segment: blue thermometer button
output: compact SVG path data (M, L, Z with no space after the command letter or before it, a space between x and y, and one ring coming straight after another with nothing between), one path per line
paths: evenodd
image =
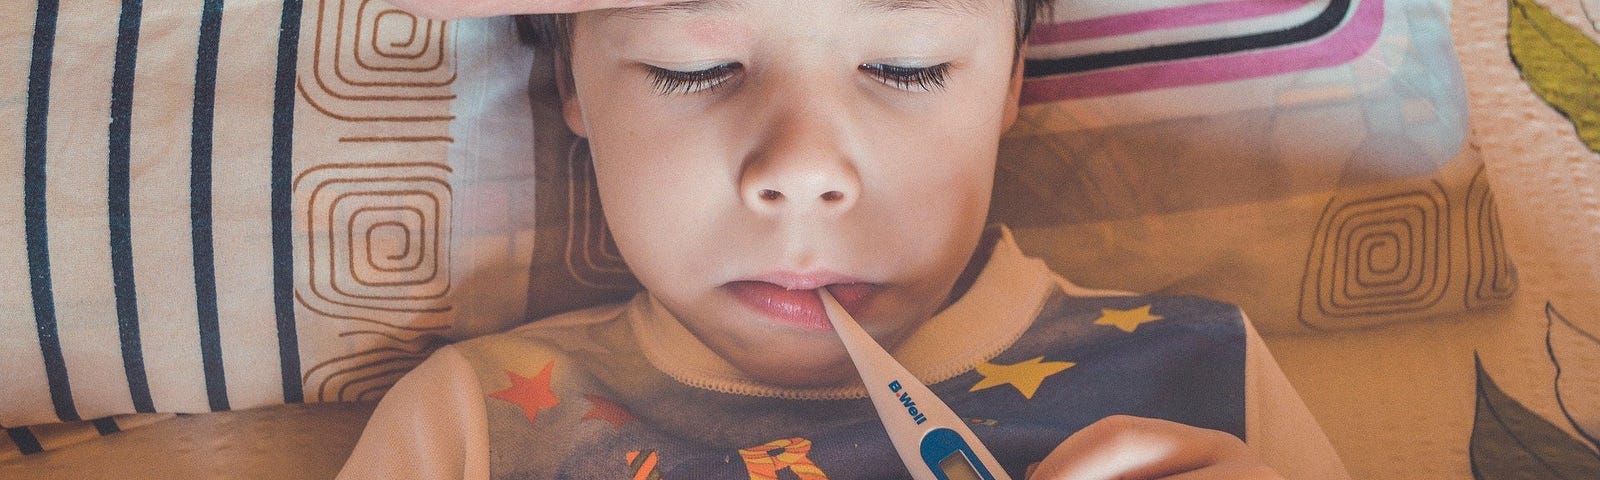
M991 480L995 479L984 464L977 460L977 456L964 438L955 431L949 428L940 427L928 431L923 437L920 447L921 458L939 480Z

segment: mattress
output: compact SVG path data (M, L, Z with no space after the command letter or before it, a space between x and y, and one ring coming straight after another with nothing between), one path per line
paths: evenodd
M181 416L60 449L0 462L0 479L126 480L133 479L262 479L285 480L333 478L352 449L375 405L373 402L287 405L229 412Z

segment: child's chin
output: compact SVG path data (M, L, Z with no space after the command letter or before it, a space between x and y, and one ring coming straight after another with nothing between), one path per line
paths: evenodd
M859 376L846 356L834 362L817 362L818 358L812 357L802 365L791 364L773 365L753 365L742 368L746 374L761 382L776 386L790 388L812 388L843 387L859 384Z

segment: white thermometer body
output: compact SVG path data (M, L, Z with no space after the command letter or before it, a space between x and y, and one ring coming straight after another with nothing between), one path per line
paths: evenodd
M842 340L868 392L879 418L902 461L915 480L1011 480L1004 469L967 426L965 422L869 336L825 289L818 289L830 321Z

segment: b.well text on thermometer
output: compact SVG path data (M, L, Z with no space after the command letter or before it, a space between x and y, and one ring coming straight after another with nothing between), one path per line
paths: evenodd
M888 384L891 393L898 393L898 398L902 404L907 409L907 413L914 419L915 423L919 425L926 421L926 417L918 409L915 403L907 392L902 392L903 387L896 379Z

